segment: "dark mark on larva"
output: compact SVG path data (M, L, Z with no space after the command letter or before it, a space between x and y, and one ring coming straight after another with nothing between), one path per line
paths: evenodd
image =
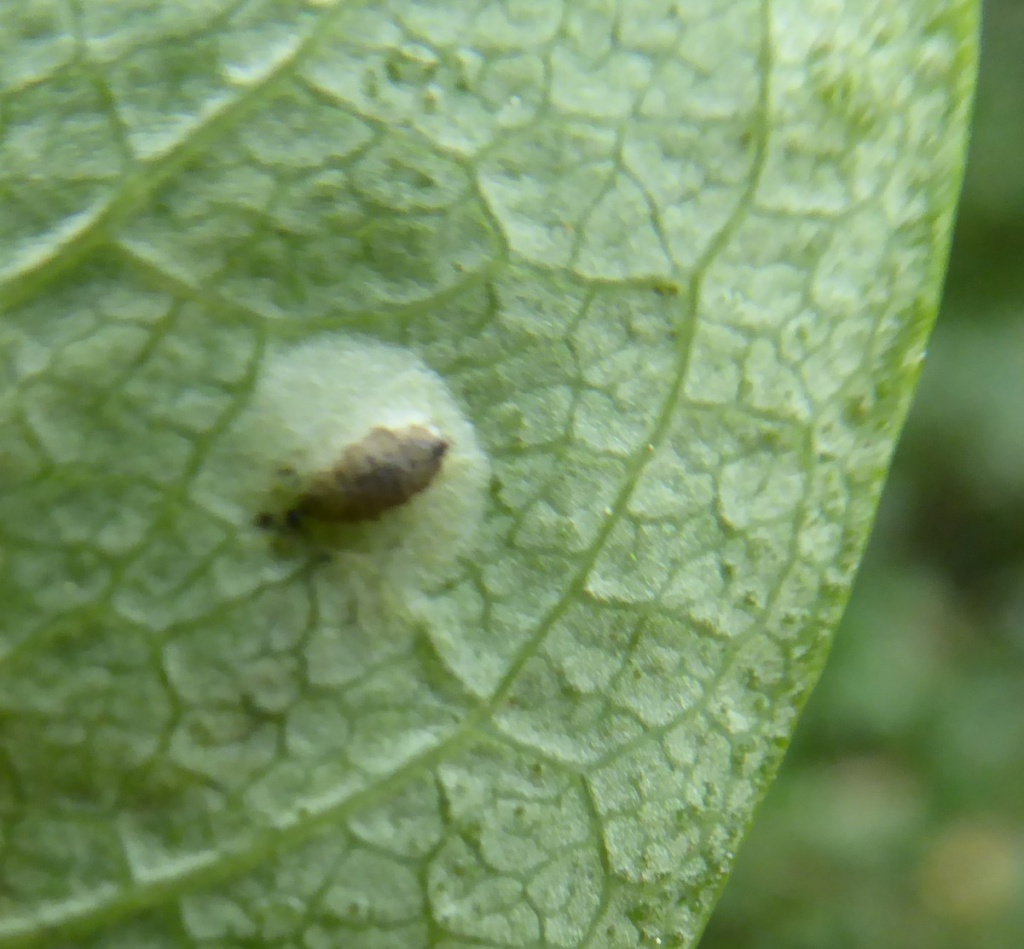
M262 528L280 527L297 530L307 521L343 524L375 520L386 511L403 505L430 486L439 473L451 443L437 431L422 425L415 424L396 429L376 427L360 440L348 446L333 467L312 477L281 517L267 512L259 514L255 523Z

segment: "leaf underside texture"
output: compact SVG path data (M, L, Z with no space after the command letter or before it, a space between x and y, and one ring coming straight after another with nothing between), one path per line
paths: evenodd
M0 10L0 947L282 947L366 949L693 946L757 804L777 766L846 600L935 312L962 163L975 53L976 6L966 0L692 0L393 0L382 2L42 0ZM283 552L232 505L234 478L209 475L274 350L317 337L375 341L409 352L442 378L473 428L491 469L484 514L454 567L419 591L413 609L356 556L329 564Z

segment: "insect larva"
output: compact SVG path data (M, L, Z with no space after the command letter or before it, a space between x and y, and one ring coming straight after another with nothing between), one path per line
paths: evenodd
M331 468L312 477L297 498L284 513L284 526L297 529L306 519L328 523L355 523L377 519L384 512L404 504L428 487L439 473L450 442L436 431L423 425L415 424L396 429L377 426L359 441L349 445ZM258 521L262 526L272 526L273 518L269 515L261 515Z

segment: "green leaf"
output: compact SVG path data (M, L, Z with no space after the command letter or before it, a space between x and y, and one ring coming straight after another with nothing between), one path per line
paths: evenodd
M630 0L394 0L387 2L43 0L0 7L0 543L0 946L578 947L694 944L819 669L850 586L935 311L961 168L975 53L976 7L967 0L879 0L873 3ZM373 522L288 526L342 455L374 428L427 424L453 443L435 483Z

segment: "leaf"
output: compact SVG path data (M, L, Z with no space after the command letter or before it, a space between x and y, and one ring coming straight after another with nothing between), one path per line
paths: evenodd
M0 550L0 946L574 947L694 944L821 665L853 576L935 311L961 168L976 41L976 5L925 0L863 4L604 2L166 2L6 3L0 16L2 109ZM437 483L374 522L275 533L261 504L298 511L340 452L371 427L434 423L454 444Z

